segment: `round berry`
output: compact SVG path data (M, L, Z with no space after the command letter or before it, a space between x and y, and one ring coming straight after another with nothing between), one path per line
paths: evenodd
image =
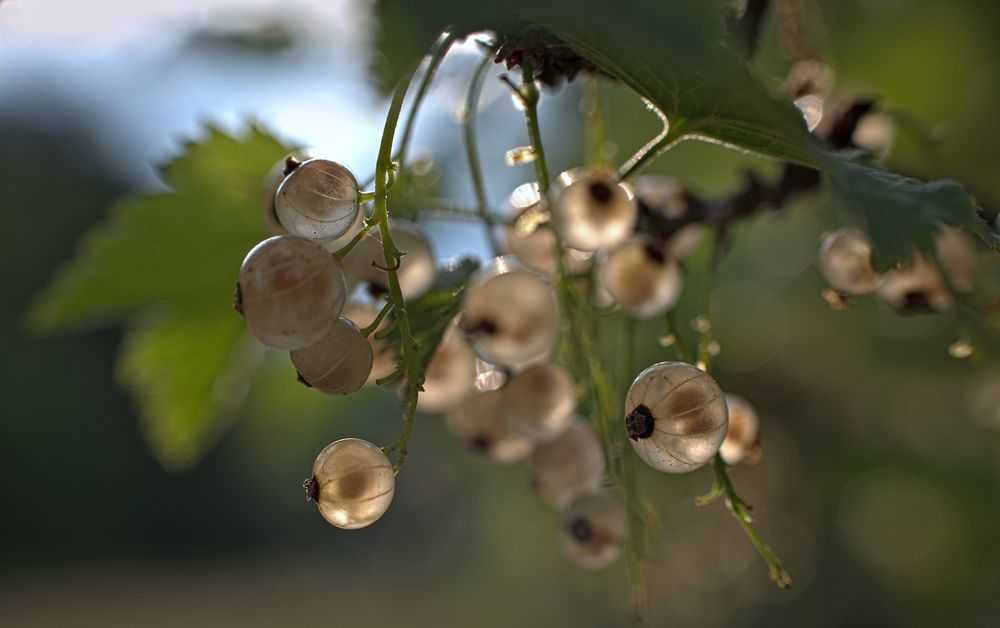
M241 266L236 305L244 317L249 331L262 343L274 348L286 350L301 349L317 342L328 332L343 308L346 291L344 276L337 261L318 244L296 236L274 236L258 244L248 253Z
M273 235L287 235L288 231L281 225L276 212L275 203L278 188L288 174L305 161L312 159L311 151L303 149L288 154L270 169L264 180L264 192L263 205L265 220L269 232Z
M311 478L305 482L307 498L316 501L319 511L327 522L341 529L355 529L365 527L377 521L389 508L394 495L395 479L392 465L381 449L366 441L353 438L334 441L320 452L313 466Z
M640 206L668 221L678 221L688 213L688 198L686 189L674 178L652 175L644 175L636 179L634 183L637 197ZM703 225L697 222L690 222L681 226L671 235L667 244L674 258L684 259L691 255L700 243L705 229Z
M626 312L637 317L647 318L661 315L673 307L680 296L683 283L683 275L679 265L665 246L645 234L631 237L623 243L600 255L598 276L601 283L617 304Z
M884 278L873 269L871 259L872 246L866 235L857 229L843 228L828 235L822 243L819 254L819 269L824 278L832 288L843 294L852 295L862 295L876 290Z
M502 390L490 390L475 393L463 400L446 415L446 423L451 432L473 449L500 463L511 463L524 459L531 452L532 444L530 440L512 430L503 415L504 395Z
M545 275L551 275L557 273L558 265L556 233L546 220L547 208L539 195L537 182L520 185L511 195L507 212L511 220L504 228L505 239L510 253L527 268ZM592 263L592 254L565 247L564 264L567 271L571 273L585 272Z
M614 179L609 173L595 171L577 173L571 172L560 175L556 200L552 208L552 224L567 245L583 251L592 251L620 243L632 233L638 217L638 206L630 188Z
M373 357L372 367L366 383L373 384L379 379L389 376L395 371L397 364L397 357L395 348L387 338L377 338L377 332L383 329L389 324L386 316L379 325L367 338ZM359 328L369 327L374 321L380 310L373 305L352 301L345 305L342 316L350 320Z
M728 411L728 427L725 439L720 447L719 452L723 460L730 465L734 465L744 461L755 448L758 442L759 421L757 413L753 407L746 399L734 394L726 394L725 398Z
M960 292L972 292L974 288L974 281L977 263L977 255L975 242L969 232L962 229L950 226L944 226L938 233L935 239L937 257L943 270L954 289Z
M366 215L364 210L357 212L357 216L346 232L338 237L323 241L322 246L331 253L336 253L349 244L353 239L364 227Z
M684 473L700 467L713 457L724 440L727 431L728 413L724 396L715 380L702 370L684 362L662 362L653 365L641 372L629 388L625 408L625 425L632 447L640 458L653 468L670 473Z
M290 234L321 241L340 237L349 230L360 212L359 195L360 191L358 183L353 174L341 164L323 159L310 159L297 166L284 179L278 188L275 199L275 211L279 221Z
M562 515L564 546L567 556L582 568L595 570L605 568L612 563L621 555L628 538L628 523L624 509L614 498L604 493L599 493L582 497L573 502Z
M881 286L876 294L878 298L899 312L908 313L916 313L947 310L953 305L953 298L948 286L935 265L922 254L915 253L902 265L887 272Z
M602 447L591 425L577 416L568 428L552 440L536 446L530 457L530 470L532 483L545 499L558 508L564 508L578 497L598 492L604 482L605 462Z
M427 412L444 412L454 407L473 392L475 379L476 359L469 345L458 331L453 328L448 330L443 337L426 369L423 390L418 397L418 409Z
M396 272L402 295L408 301L416 298L427 292L432 286L436 277L435 257L429 241L417 224L393 219L390 223L391 234L396 248L403 254ZM372 236L361 241L344 259L347 273L355 278L369 283L374 294L384 294L389 292L389 274L381 268L387 268L381 241L377 230L372 232Z
M558 306L550 286L539 276L529 271L517 269L503 271L506 265L501 263L492 271L483 274L466 289L460 325L462 330L470 339L473 349L486 361L516 369L548 356L553 349L558 336L559 320Z
M553 363L543 363L530 366L510 378L504 390L505 404L503 411L506 419L512 429L536 441L546 441L560 434L572 424L576 403L576 392L572 377L566 369Z
M364 385L372 370L373 356L371 347L354 323L343 317L339 317L328 332L318 343L290 352L291 360L302 380L310 386L329 394L342 395L354 392Z

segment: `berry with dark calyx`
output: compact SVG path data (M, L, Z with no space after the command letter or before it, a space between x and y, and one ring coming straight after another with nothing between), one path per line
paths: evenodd
M602 447L592 426L577 416L569 427L552 440L537 445L530 456L530 471L532 484L546 500L558 508L564 508L576 498L598 492L604 480L605 462Z
M679 264L671 255L668 249L648 235L636 235L614 248L601 254L598 261L598 276L601 283L617 304L626 312L637 317L647 318L660 315L672 308L680 296L683 283L683 275Z
M630 188L614 179L610 172L577 170L561 174L557 181L556 200L552 207L552 224L567 245L583 251L595 251L601 248L613 246L623 241L632 233L638 219L638 206Z
M274 236L258 244L247 255L240 269L239 284L240 309L249 330L261 343L277 349L290 350L300 349L318 342L329 330L343 308L346 292L344 277L337 261L317 244L309 240L293 236Z
M715 455L726 436L728 423L728 412L724 395L713 378L702 370L684 362L660 362L649 367L639 374L629 389L625 406L625 425L630 444L641 459L653 468L670 473L683 473L699 468Z
M310 159L296 166L284 179L277 190L274 205L277 219L289 233L314 240L323 241L337 238L345 234L355 222L360 211L358 182L350 171L339 163L323 159Z
M507 212L510 222L504 228L505 242L510 253L527 268L545 275L554 275L558 269L556 234L551 225L547 220L547 208L540 198L537 183L528 183L517 187L509 198ZM566 247L562 262L569 273L584 273L592 263L592 254Z
M355 529L365 527L377 521L388 509L394 496L395 480L392 464L380 448L364 440L348 438L333 442L321 451L313 465L312 476L304 484L308 500L315 501L321 514L327 522L341 529Z
M446 414L446 424L452 433L473 449L497 462L512 463L526 458L532 450L532 442L527 438L513 431L503 416L504 395L501 389L474 393L460 402Z
M581 567L594 570L605 568L619 558L628 540L628 521L624 510L617 500L605 493L597 493L578 498L572 502L562 515L563 536L565 552L570 559Z
M876 294L878 298L900 313L914 314L943 311L952 307L954 300L946 282L933 262L922 254L916 253L901 265L887 272L883 282Z
M339 317L328 332L318 343L290 352L291 360L300 378L308 385L329 394L342 395L354 392L363 386L371 373L373 359L371 347L354 323L343 317Z

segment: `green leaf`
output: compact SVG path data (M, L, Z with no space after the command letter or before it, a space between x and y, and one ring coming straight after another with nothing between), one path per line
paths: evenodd
M809 166L825 172L871 234L876 264L884 268L905 257L915 247L927 249L943 223L964 227L978 234L994 249L1000 248L1000 241L979 218L974 200L954 182L922 182L887 173L871 165L855 162L847 155L830 152L808 132L797 109L762 88L736 53L723 45L723 18L728 3L685 0L658 2L651 0L623 0L613 3L600 0L501 1L489 3L488 9L476 3L460 3L453 0L437 0L420 4L422 36L409 39L431 38L429 16L438 16L438 27L486 29L509 21L512 15L534 22L561 38L585 57L635 91L670 123L657 145L662 150L685 140L702 140L767 157ZM381 0L386 24L398 24L404 11L400 0Z
M267 236L262 205L264 175L289 150L272 137L255 128L240 139L211 128L202 142L187 144L185 154L161 168L170 191L137 196L118 203L108 221L86 236L80 254L62 269L28 312L28 323L38 330L53 331L125 319L130 323L118 365L118 379L135 397L144 431L155 455L169 469L183 469L195 463L231 422L243 398L262 350L245 336L243 321L232 309L232 296L240 262L252 245Z
M187 469L199 459L233 421L236 412L248 393L252 376L265 350L245 334L242 319L225 311L152 318L141 322L127 333L119 359L117 373L119 381L132 393L138 404L145 435L153 452L165 468L177 471Z

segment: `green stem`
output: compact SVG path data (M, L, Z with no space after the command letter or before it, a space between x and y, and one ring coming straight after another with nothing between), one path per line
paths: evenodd
M474 190L478 206L478 212L486 227L488 238L493 256L498 255L500 248L494 228L495 223L489 208L476 137L476 118L483 83L487 72L493 61L492 53L488 52L477 67L470 82L466 98L463 120L465 148Z
M693 357L691 353L687 351L683 339L679 333L679 329L672 309L666 313L665 320L668 334L674 338L674 348L678 359L684 362L693 363Z
M537 106L539 101L539 93L533 78L533 69L530 62L522 62L522 84L518 93L524 107L525 117L529 139L535 155L535 165L540 195L545 199L550 187L550 178L542 142Z
M414 97L413 104L403 125L398 148L395 153L395 160L402 165L405 161L415 125L415 121L420 108L436 73L447 53L458 38L456 34L451 32L445 32L436 41L429 54L427 67L421 78L420 83Z
M619 180L627 180L636 174L650 162L668 149L678 138L678 134L671 132L672 127L665 115L659 109L653 108L652 110L660 119L663 124L663 131L653 138L619 168L618 175Z
M393 308L393 304L390 302L386 302L373 320L371 324L359 330L363 336L367 337L377 330L387 314Z
M350 242L334 253L334 257L339 261L345 257L373 230L376 225L372 217L365 221L363 228L354 236Z
M713 335L712 310L712 293L715 286L718 270L722 255L722 243L719 231L715 229L712 234L712 247L709 259L705 270L703 292L703 312L702 317L704 326L700 333L697 354L697 365L706 372L710 372L713 355L711 350Z

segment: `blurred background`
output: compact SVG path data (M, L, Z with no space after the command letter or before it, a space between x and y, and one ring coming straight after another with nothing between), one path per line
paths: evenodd
M136 405L114 378L124 325L112 322L58 335L32 334L25 323L26 309L59 267L72 261L81 236L107 219L114 198L163 187L157 170L210 122L239 135L255 120L290 145L313 146L367 178L372 169L386 106L371 59L380 23L367 0L154 0L8 0L0 3L0 207L3 211L0 317L0 505L0 624L7 626L511 626L605 626L626 624L624 568L589 574L572 566L561 553L556 516L531 492L525 467L498 468L462 448L435 416L420 416L391 510L376 526L347 534L324 523L299 489L319 449L344 435L391 443L399 430L399 405L388 391L370 389L333 401L298 386L284 355L269 356L233 426L201 460L185 471L166 471L150 452L139 426ZM733 478L756 514L758 527L795 577L795 589L780 592L767 580L765 567L721 504L698 509L691 500L712 485L709 469L678 477L643 472L642 486L664 517L650 569L651 626L994 626L1000 610L1000 364L978 367L947 355L958 325L954 312L902 318L870 299L836 313L819 297L823 286L813 262L820 235L843 219L824 193L740 224L721 270L717 292L718 378L725 389L750 399L762 416L765 456L760 466L735 468ZM877 96L910 121L897 134L890 166L925 178L957 177L989 207L1000 203L1000 123L995 113L1000 97L1000 4L981 1L833 0L778 3L801 16L800 38L835 68L842 89ZM469 43L450 53L420 117L413 150L434 159L443 197L468 202L471 196L456 115L478 53ZM480 140L490 199L495 205L532 174L530 166L506 167L503 152L525 142L523 120L495 75L488 77L481 107ZM658 160L650 170L676 176L706 195L724 194L739 184L745 168L774 173L774 165L711 145L687 143ZM544 95L542 127L555 169L579 165L583 149L580 89L572 85ZM607 85L613 158L620 162L658 131L656 119L625 89ZM430 218L424 223L441 260L484 253L485 236L478 227ZM763 79L777 86L790 65L787 23L772 15L757 66ZM642 324L636 370L670 355L656 343L661 324ZM697 315L697 294L681 303L681 321Z

